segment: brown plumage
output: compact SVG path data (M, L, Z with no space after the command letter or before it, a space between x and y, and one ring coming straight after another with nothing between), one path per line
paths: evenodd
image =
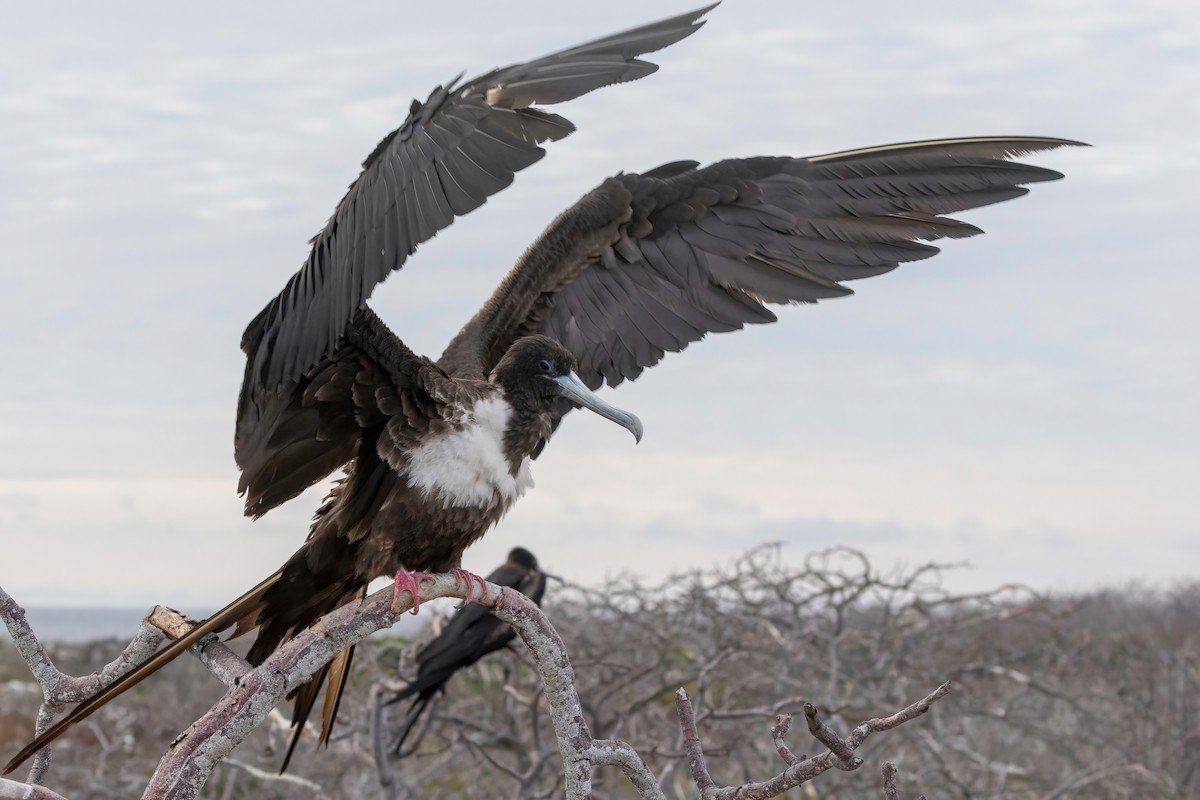
M1041 137L988 136L898 144L806 158L768 157L726 160L703 168L686 160L608 179L551 223L436 362L412 353L364 304L374 286L401 266L417 245L482 203L544 154L540 144L571 133L567 119L530 106L565 101L604 85L642 77L656 68L635 57L679 41L699 28L703 9L437 89L379 144L313 244L305 265L249 325L241 342L247 356L234 445L248 514L258 517L342 467L346 472L317 513L307 543L273 576L199 629L260 627L249 657L255 665L316 619L361 592L370 579L399 571L456 568L464 550L495 523L529 484L529 464L573 405L585 404L641 436L637 418L606 405L587 390L629 379L708 334L776 320L767 304L809 303L851 293L844 282L880 274L938 251L928 241L977 235L979 229L943 215L1021 196L1027 184L1060 178L1058 172L1012 162L1011 156L1080 143ZM69 715L10 761L6 772L88 713L159 668L200 636L185 638ZM326 670L296 694L298 720L312 710L322 679L333 678L334 693L324 706L323 735L327 736L345 675L344 664Z

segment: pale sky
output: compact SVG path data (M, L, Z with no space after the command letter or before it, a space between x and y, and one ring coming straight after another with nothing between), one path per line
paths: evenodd
M583 583L626 569L649 577L723 562L761 541L783 541L790 558L837 543L862 548L882 568L931 560L972 563L951 579L957 589L980 589L1011 581L1054 590L1200 577L1200 283L1197 187L1200 180L1200 19L1192 0L1173 2L743 2L727 0L696 35L651 57L662 70L639 83L609 88L556 108L579 127L501 195L427 244L374 295L373 307L414 350L435 356L552 216L608 175L677 159L812 153L921 138L989 134L1051 135L1086 140L1096 147L1038 155L1030 161L1068 174L1014 202L959 215L988 234L948 245L940 256L855 285L857 296L778 311L781 322L696 343L607 397L643 418L644 441L592 415L573 414L533 469L537 486L464 560L485 573L516 543L531 548L548 568ZM322 225L367 153L435 85L688 9L690 0L619 0L598 4L537 3L357 4L24 4L10 8L0 32L0 330L8 347L0 392L0 583L24 604L217 606L276 569L303 540L319 494L314 490L254 523L242 518L231 445L242 328L304 260L306 239Z

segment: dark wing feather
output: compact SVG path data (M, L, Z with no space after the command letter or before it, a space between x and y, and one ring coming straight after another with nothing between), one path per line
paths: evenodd
M1009 161L1015 155L1081 143L1039 137L980 137L892 145L807 158L770 157L728 160L699 169L672 163L643 175L622 175L605 182L559 218L521 260L488 303L508 314L493 311L480 337L489 340L492 354L499 353L521 334L542 333L560 341L578 357L581 378L591 387L634 379L669 352L677 352L708 334L776 320L768 304L808 303L852 293L844 282L885 273L905 262L927 258L939 252L929 241L977 235L981 229L943 215L1024 195L1026 184L1062 178L1059 172Z
M543 157L542 142L564 138L574 130L568 119L530 106L564 102L604 86L634 80L654 72L658 67L635 57L674 44L697 30L708 7L602 38L531 61L498 69L459 85L458 79L434 89L424 104L415 101L405 122L381 141L363 163L363 168L314 242L306 263L246 329L242 344L248 358L241 405L245 408L301 379L320 359L333 353L347 320L368 298L375 285L401 266L418 245L507 186L515 174ZM255 414L241 414L240 425L255 425ZM239 428L239 438L252 434Z
M362 447L373 447L386 460L425 429L432 419L441 419L443 405L454 400L454 385L440 369L407 348L368 307L357 311L332 353L307 372L293 388L275 392L261 392L257 402L239 407L239 434L235 439L235 459L242 472L238 490L245 495L245 513L257 517L298 494L359 455Z

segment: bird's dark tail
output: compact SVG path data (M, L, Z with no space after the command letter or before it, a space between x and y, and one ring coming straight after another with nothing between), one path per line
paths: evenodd
M435 690L420 693L410 706L406 718L404 727L393 749L393 754L401 756L405 742L419 720L428 704L435 694ZM395 703L401 697L391 699L388 704Z
M208 634L226 629L247 619L252 620L264 606L264 598L270 588L280 581L283 571L270 576L249 591L155 655L90 698L82 702L68 715L33 740L5 765L3 774L9 774L31 756L99 708L159 670Z
M350 674L355 647L352 646L338 655L309 681L293 691L288 697L294 701L292 720L293 736L279 772L283 774L286 770L305 729L305 725L323 685L328 681L322 708L322 723L318 744L327 745L343 694ZM341 599L338 606L365 596L366 586Z
M259 633L247 656L248 662L257 668L283 643L309 627L321 617L341 606L364 595L366 585L355 575L353 567L356 548L323 536L314 536L290 558L283 568L133 670L78 706L68 715L20 751L5 767L6 775L35 753L97 709L165 666L207 634L236 626L234 636L257 626ZM327 743L349 672L352 649L340 654L308 682L295 690L289 697L295 701L293 724L297 729L288 752L290 758L322 686L328 679L330 687L323 705L321 743Z
M313 535L288 561L281 570L279 580L264 591L257 619L259 633L247 656L247 662L257 667L285 642L312 626L318 619L340 607L365 595L366 585L354 569L358 545L323 530L317 522ZM280 772L286 769L322 688L328 682L322 713L321 743L327 743L349 673L353 652L351 648L337 656L306 683L296 688L289 696L294 703L292 724L295 730ZM326 520L326 508L318 512L318 520Z

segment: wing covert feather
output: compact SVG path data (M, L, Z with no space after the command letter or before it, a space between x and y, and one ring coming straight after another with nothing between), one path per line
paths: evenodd
M295 496L355 458L363 444L376 447L382 457L387 458L441 417L457 398L452 381L430 361L411 352L368 307L359 311L346 329L339 348L306 373L296 387L284 392L259 392L258 402L239 406L238 434L235 438L235 458L242 472L238 490L245 495L245 514L256 517ZM371 429L381 429L385 434L363 435Z

